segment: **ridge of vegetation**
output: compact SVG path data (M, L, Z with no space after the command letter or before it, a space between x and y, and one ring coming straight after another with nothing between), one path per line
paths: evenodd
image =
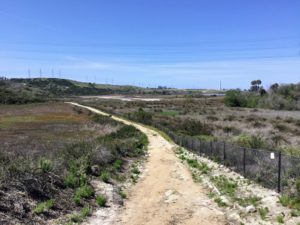
M37 120L16 120L0 130L0 134L5 144L0 150L0 194L1 198L0 207L0 223L10 224L33 222L40 224L46 224L48 220L58 218L76 211L81 212L70 217L66 217L65 222L80 222L96 207L103 207L106 203L106 196L96 195L91 180L96 179L108 182L116 187L126 180L130 180L132 175L132 165L146 154L146 148L148 141L145 135L132 126L124 125L111 119L107 116L97 115L77 107L72 107L65 104L41 104L24 106L22 111L14 111L16 106L0 109L0 121L5 121L9 113L11 121L12 114L29 114L37 118L41 114L45 116L43 121ZM60 111L70 113L60 120L54 120L50 119ZM13 132L21 129L26 131L21 139L16 139L21 135ZM62 135L71 135L68 138L64 137L60 138L57 132L63 128ZM43 147L46 137L48 146ZM80 138L76 137L76 133L83 136ZM24 144L23 140L27 142L25 147ZM7 152L4 148L11 149ZM69 117L70 123L66 121ZM29 140L26 141L28 135Z

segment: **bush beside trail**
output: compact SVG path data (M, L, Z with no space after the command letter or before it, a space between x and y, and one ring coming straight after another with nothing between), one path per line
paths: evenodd
M90 115L94 123L100 123L106 126L117 127L116 131L85 141L80 141L68 144L64 147L53 152L44 151L39 153L31 154L25 154L21 151L7 152L0 152L0 195L1 199L0 204L0 224L15 224L19 223L40 224L46 224L47 220L56 218L71 213L75 210L79 210L86 211L86 206L90 210L99 204L99 200L96 200L95 192L89 182L96 177L100 177L105 171L109 174L108 181L115 183L120 182L119 178L126 175L128 168L127 164L137 159L145 154L147 142L147 137L134 127L117 123L108 117L97 115Z

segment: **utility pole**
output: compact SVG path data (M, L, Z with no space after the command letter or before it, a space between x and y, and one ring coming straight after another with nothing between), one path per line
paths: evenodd
M28 77L30 80L31 76L31 71L32 70L28 69Z
M54 78L54 69L52 67L51 74L52 78Z
M41 68L39 72L40 78L42 78L42 70Z
M222 81L220 79L220 90L222 90Z

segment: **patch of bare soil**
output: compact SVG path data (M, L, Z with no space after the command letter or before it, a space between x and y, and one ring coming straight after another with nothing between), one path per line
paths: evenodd
M124 207L125 208L113 210L107 214L103 211L108 209L100 209L93 215L91 220L86 224L126 224L135 225L148 224L150 225L167 224L171 225L176 224L187 224L191 225L196 224L210 224L214 225L221 224L226 224L224 214L216 204L212 200L208 198L205 190L199 185L194 182L188 168L179 161L174 152L175 145L167 141L157 132L133 122L131 122L112 116L113 119L134 126L146 134L149 140L149 144L148 148L149 154L148 160L145 165L145 169L142 177L136 185L132 188ZM80 106L100 114L107 114L93 108L84 106L74 103L71 104Z

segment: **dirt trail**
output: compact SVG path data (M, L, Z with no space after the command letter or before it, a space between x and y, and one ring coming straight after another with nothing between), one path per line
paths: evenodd
M110 224L131 225L142 225L146 224L151 225L183 224L190 225L198 224L209 225L226 224L224 215L211 200L207 196L204 189L198 184L194 183L188 168L185 167L175 155L174 151L175 145L167 141L157 132L138 124L121 119L114 116L112 118L123 123L133 125L147 135L149 140L149 156L145 166L145 170L142 177L132 189L125 203L125 207L120 212L115 221ZM80 105L72 102L71 104L86 108L96 113L107 115L107 114L93 108ZM103 221L94 217L89 224L103 224Z

